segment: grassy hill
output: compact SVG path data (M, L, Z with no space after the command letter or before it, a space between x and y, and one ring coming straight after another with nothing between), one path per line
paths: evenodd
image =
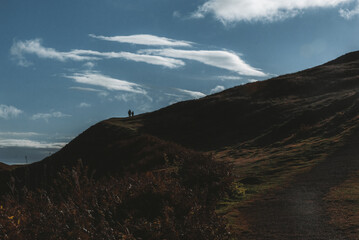
M308 171L347 144L348 139L356 130L359 125L359 52L353 52L320 66L296 73L277 77L266 81L251 83L233 88L201 99L177 103L157 111L128 118L112 118L96 124L77 137L60 151L42 161L13 169L2 168L2 188L4 192L8 187L5 180L13 176L17 189L26 186L31 189L54 187L53 182L64 167L69 169L78 167L79 160L96 181L108 181L108 177L116 176L122 179L130 178L140 178L149 174L165 174L157 179L166 179L167 185L178 184L187 191L196 189L199 196L204 186L208 198L200 200L200 206L206 206L205 202L218 204L219 197L212 201L214 193L221 195L222 199L216 212L225 217L236 231L241 232L248 230L239 209L246 206L266 194L287 186L297 175ZM228 176L234 174L234 183L230 184ZM182 229L182 224L167 225L175 228ZM202 229L213 230L214 224L209 227L204 224ZM230 174L227 163L233 164ZM189 163L198 161L195 167ZM163 211L165 204L157 211ZM202 223L198 218L197 227ZM193 178L197 173L199 177ZM213 220L215 215L211 212ZM216 184L221 187L217 189Z

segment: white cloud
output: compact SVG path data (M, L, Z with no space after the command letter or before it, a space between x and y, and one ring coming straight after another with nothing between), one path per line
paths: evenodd
M243 78L239 76L220 76L216 77L219 78L219 79L224 81L225 80L242 80Z
M214 87L216 88L211 89L210 93L212 94L220 92L226 89L225 88L224 86L217 85L219 86Z
M46 121L47 121L51 118L58 118L71 117L71 115L66 114L59 112L52 112L50 113L39 113L35 114L30 118L33 120L37 120L42 119Z
M23 111L13 106L9 106L1 104L0 105L0 118L6 119L15 118L19 116Z
M87 108L91 107L91 104L90 104L83 102L79 104L78 107L81 108Z
M359 15L359 1L357 1L356 7L353 9L352 10L348 9L340 9L340 11L339 12L342 17L349 20L350 19L351 19L356 16Z
M197 91L193 91L182 89L177 89L178 91L187 95L191 97L196 99L201 98L206 96L206 95L202 93Z
M88 62L84 64L83 63L83 67L90 69L92 69L95 65L96 64L92 62Z
M99 96L104 97L108 96L109 94L108 92L101 90L92 88L80 87L70 87L70 89L75 90L89 92L93 92L98 93Z
M46 135L34 132L0 132L0 148L16 147L27 148L31 148L52 149L58 149L63 147L66 143L64 142L48 142L33 140L27 139L30 138L34 138L43 137Z
M258 82L258 80L254 79L248 79L247 81L250 83Z
M144 62L149 64L158 65L159 65L170 68L176 68L186 65L183 61L171 58L156 56L140 54L136 54L127 52L118 53L120 57L125 59L134 61L139 62Z
M123 91L137 93L142 94L146 94L146 90L142 89L141 85L133 83L123 80L116 79L102 74L98 72L91 71L87 71L87 72L80 73L76 73L72 75L66 76L66 77L74 80L78 83L86 84L90 85L99 86L105 88L109 90Z
M64 62L69 60L76 61L93 61L97 60L110 59L118 58L138 62L143 62L148 64L164 66L170 68L176 68L186 65L183 61L176 59L166 57L132 53L128 52L101 52L90 50L85 50L77 49L67 52L60 52L52 48L46 48L41 45L41 39L35 39L33 40L21 41L15 42L11 48L11 53L18 61L19 65L24 66L28 66L32 64L25 59L25 54L33 54L41 58L46 59L50 59ZM83 65L90 70L96 65L92 62L88 62Z
M138 62L142 62L155 65L159 65L170 68L176 68L186 65L183 61L171 58L149 55L142 54L138 54L127 52L101 52L89 50L73 50L72 53L79 55L92 55L97 56L102 58L111 59L117 58Z
M225 51L220 51L198 50L189 50L167 49L148 49L139 51L141 53L145 53L159 55L169 57L198 61L205 64L216 67L236 72L242 75L263 77L268 76L258 69L251 66L245 62L237 55L231 52Z
M182 96L177 94L170 93L166 93L164 94L171 97L182 98Z
M304 11L304 10L318 8L332 8L344 4L352 2L356 0L254 0L210 0L199 7L197 11L193 13L193 17L200 18L208 14L213 14L216 18L224 23L227 23L243 21L267 21L271 22L293 17Z
M185 50L169 48L165 49L151 49L141 50L136 53L126 52L102 52L91 50L87 50L75 49L68 52L61 52L51 48L46 48L41 45L41 40L37 39L32 40L15 42L11 48L12 55L17 58L20 65L27 66L30 64L25 58L25 54L33 54L41 58L50 59L61 61L66 61L70 60L75 61L89 61L82 65L90 71L95 65L93 61L97 61L107 59L115 59L115 58L138 62L143 62L148 64L157 65L169 68L178 68L186 65L183 59L197 61L212 66L232 71L242 75L263 77L268 76L260 70L251 66L244 61L236 54L232 52L224 50ZM163 44L161 46L178 45L177 41L165 38L173 44ZM149 36L156 37L151 35L132 35L135 36ZM75 79L79 79L82 75L77 75ZM153 42L147 45L155 45Z
M69 60L77 61L81 61L98 60L98 58L89 56L83 56L76 54L72 52L60 52L52 48L46 48L42 46L40 39L32 39L34 40L20 41L14 42L10 50L12 56L18 59L20 65L24 66L28 66L30 64L23 55L28 54L34 54L40 58L47 59L51 59L61 61L63 62Z
M13 147L22 147L29 148L48 149L59 149L66 145L67 144L62 142L58 143L48 143L30 140L24 139L0 139L0 148Z
M102 90L92 88L78 87L70 87L70 89L82 91L95 92L101 92Z
M111 37L101 36L97 36L93 34L90 34L91 37L103 40L123 43L127 43L140 45L155 46L159 46L184 47L188 47L192 46L192 43L187 41L176 40L168 38L155 36L156 35L142 34L126 36L115 36Z

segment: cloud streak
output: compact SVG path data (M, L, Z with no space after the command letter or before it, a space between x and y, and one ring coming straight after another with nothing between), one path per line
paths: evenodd
M193 91L182 89L177 89L178 91L187 95L193 98L198 99L206 96L206 95L202 93L197 91Z
M110 59L117 59L115 58L138 62L142 62L154 65L159 65L170 68L176 68L186 65L183 61L176 59L166 57L149 55L143 54L138 54L127 52L101 52L89 50L73 50L72 53L79 55L91 55L103 58Z
M176 58L198 61L204 64L228 70L236 72L241 75L252 76L264 77L268 75L257 69L251 66L245 62L238 56L232 52L224 51L195 50L183 50L168 48L170 49L153 49L141 50L140 53L144 53Z
M32 39L34 40L19 41L15 42L12 46L10 50L11 55L18 59L20 65L26 66L31 64L26 60L24 54L34 54L38 57L44 59L50 59L59 61L64 62L68 60L79 61L83 61L98 60L98 58L89 56L82 56L72 52L61 52L56 50L52 48L47 48L43 47L41 39Z
M23 113L23 111L13 106L9 106L1 104L0 105L0 118L7 119L15 118L19 116L19 115Z
M53 112L51 113L39 113L35 114L30 118L33 120L37 120L42 119L46 121L47 121L51 118L60 118L71 117L71 115L65 114L61 112Z
M267 75L259 69L252 67L244 61L236 54L230 51L224 50L189 50L169 48L159 49L152 49L140 50L136 53L126 52L102 52L91 50L75 49L68 52L61 52L54 49L44 47L38 38L33 40L21 41L15 42L11 48L11 53L13 57L17 59L19 64L26 67L30 64L25 57L28 54L32 54L44 59L50 59L64 62L69 61L86 61L84 67L90 71L94 66L94 61L98 61L106 59L122 59L130 61L147 63L153 65L162 66L171 69L182 67L186 65L185 60L191 60L200 62L207 65L232 71L241 75L261 77L266 77ZM133 35L131 39L137 39L138 36L152 36L152 40L148 40L149 45L172 46L182 46L175 40L164 38L164 39L151 35ZM78 81L84 81L84 74L71 75L73 79L78 79ZM153 39L159 40L156 45Z
M90 37L94 38L108 41L112 41L122 43L127 43L139 45L156 46L178 47L188 47L192 46L192 42L176 40L164 37L159 37L154 35L144 34L133 35L125 36L112 36L114 37L98 36L93 34L89 34Z
M63 142L55 143L48 143L36 141L25 139L0 139L0 148L17 147L33 148L40 149L59 149L66 145L67 144Z
M228 80L233 80L231 81L238 80L242 80L243 78L239 76L217 76L219 77L215 77L223 81Z
M192 14L193 18L201 18L209 14L213 14L215 18L224 23L224 24L229 23L244 21L250 22L255 21L270 22L277 21L293 17L306 10L320 8L330 8L337 7L344 4L354 2L354 0L255 0L257 1L249 0L210 0L199 7L197 11Z
M85 50L77 49L67 52L61 52L56 50L52 48L47 48L43 46L40 39L33 39L35 40L19 41L14 43L10 50L11 54L14 58L18 60L19 65L24 66L28 66L32 64L26 59L25 54L31 54L35 55L40 58L45 59L50 59L59 61L63 62L70 61L97 61L105 59L123 59L136 62L143 62L148 64L157 65L163 66L169 68L176 68L186 65L183 61L176 59L166 57L141 54L137 54L128 52L101 52L90 50ZM91 62L87 62L85 67L91 69L95 64Z
M98 72L90 71L85 71L87 72L80 73L76 73L72 75L66 76L67 78L75 80L78 83L90 85L102 87L108 89L106 90L119 91L123 91L141 94L145 94L147 93L141 86L141 85L123 80L116 79L102 74Z

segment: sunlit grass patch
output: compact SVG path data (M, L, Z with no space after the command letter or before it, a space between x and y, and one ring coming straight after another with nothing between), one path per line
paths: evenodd
M358 239L359 233L359 171L354 173L351 177L341 184L337 186L332 188L325 198L327 206L331 219L331 223L336 227L344 231L349 234L350 239Z
M229 223L229 228L233 228L242 233L250 230L246 225L240 209L245 207L265 195L269 194L289 185L294 177L309 170L314 166L325 159L343 144L344 135L329 138L325 138L315 137L278 147L272 147L253 149L249 151L243 150L248 153L248 156L242 154L242 158L253 157L257 160L252 162L244 160L247 164L239 164L235 165L234 172L236 176L238 185L241 189L242 194L232 195L219 203L217 213L221 215L225 215ZM258 156L254 156L256 151Z

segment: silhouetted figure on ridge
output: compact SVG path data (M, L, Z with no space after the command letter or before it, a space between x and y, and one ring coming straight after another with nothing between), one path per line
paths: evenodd
M128 112L128 116L131 117L131 114L132 112L129 108Z
M132 111L131 114L132 118L134 115L134 111Z

